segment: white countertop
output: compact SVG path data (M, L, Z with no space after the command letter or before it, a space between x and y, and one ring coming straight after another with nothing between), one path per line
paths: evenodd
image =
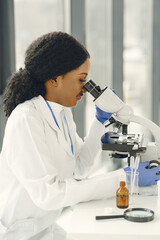
M126 240L124 239L131 240L160 240L160 205L157 200L157 196L138 196L137 200L135 205L130 205L129 208L134 207L141 207L148 208L154 211L155 215L154 220L144 223L137 223L128 221L122 218L118 219L102 220L98 221L94 220L96 215L103 215L122 214L127 209L120 209L116 207L116 202L115 198L105 200L93 201L77 204L72 210L68 208L64 210L58 222L58 223L67 233L67 239L78 240Z

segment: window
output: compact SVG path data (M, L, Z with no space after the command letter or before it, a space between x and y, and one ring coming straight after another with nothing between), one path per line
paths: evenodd
M91 56L91 70L87 80L92 79L96 84L101 86L101 88L108 85L107 72L107 49L108 45L107 38L107 1L105 0L93 0L95 1L86 0L86 46ZM93 97L89 94L86 94L86 131L87 131L90 125L90 124L94 117L95 113L95 109L93 101Z
M147 49L148 43L148 33L147 29L148 25L148 1L144 0L138 1L140 0L131 1L133 0L125 0L124 3L124 64L124 78L123 83L124 101L131 105L133 109L135 114L141 116L148 117L148 107L146 103L147 101L147 68L148 53ZM148 132L140 125L131 124L130 126L133 132L142 132L142 130Z
M53 31L63 31L63 0L27 0L16 0L14 1L15 5L15 30L16 52L16 69L18 69L23 66L24 60L24 54L27 48L33 40L34 40L44 34Z

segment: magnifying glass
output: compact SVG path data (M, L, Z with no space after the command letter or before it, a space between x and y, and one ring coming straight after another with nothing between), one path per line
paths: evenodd
M154 219L154 211L151 210L146 208L131 208L124 211L123 215L114 215L100 216L96 216L96 220L112 219L115 218L124 218L129 221L136 222L148 222Z

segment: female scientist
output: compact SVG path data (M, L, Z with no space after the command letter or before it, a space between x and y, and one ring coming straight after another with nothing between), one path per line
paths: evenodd
M93 121L88 135L83 142L77 134L75 125L70 108L76 105L85 91L83 88L89 71L90 63L90 57L88 52L78 41L68 34L60 32L54 32L42 36L32 43L26 52L24 68L13 74L9 81L4 94L4 108L7 118L8 116L0 159L0 232L3 240L65 240L65 232L58 227L56 221L64 207L74 205L80 202L95 199L103 199L115 195L115 192L124 173L123 169L110 173L92 178L87 178L90 169L94 162L95 157L100 147L100 139L104 132L104 126L102 123L111 115L104 112L102 117L101 112L97 112L96 117Z

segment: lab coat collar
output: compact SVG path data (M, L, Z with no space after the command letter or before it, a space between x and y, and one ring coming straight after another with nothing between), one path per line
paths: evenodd
M71 147L69 147L69 144L64 137L61 131L58 127L53 119L53 117L44 99L40 94L39 96L32 99L33 102L37 110L40 111L40 112L45 119L53 130L57 132L58 140L60 142L61 146L63 146L65 150L69 155L73 157L73 154L71 150ZM55 109L59 111L60 111L64 109L65 108L61 105L60 105Z
M64 111L64 106L61 105L57 103L48 101L49 104L54 112L55 113L60 115L60 113L63 109Z

